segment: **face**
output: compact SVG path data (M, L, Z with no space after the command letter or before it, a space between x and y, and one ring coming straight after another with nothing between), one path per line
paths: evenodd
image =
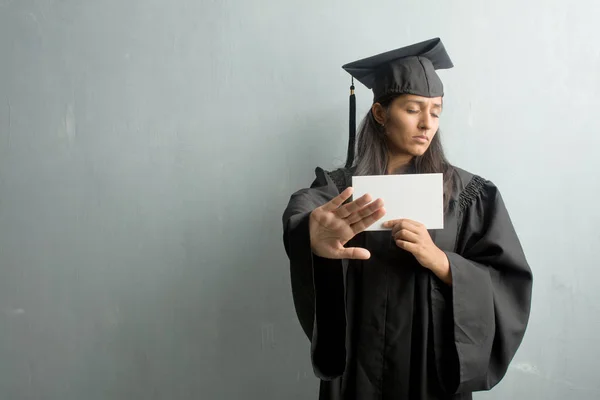
M401 95L393 100L387 109L378 103L374 104L372 111L377 122L384 125L387 143L392 155L403 155L413 157L423 155L428 148L439 127L439 118L442 111L442 97L430 98L412 95Z

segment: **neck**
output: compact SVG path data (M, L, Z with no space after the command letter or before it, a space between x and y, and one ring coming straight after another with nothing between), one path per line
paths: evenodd
M399 154L394 155L389 153L389 160L387 166L387 174L401 174L406 172L410 165L413 158L413 155Z

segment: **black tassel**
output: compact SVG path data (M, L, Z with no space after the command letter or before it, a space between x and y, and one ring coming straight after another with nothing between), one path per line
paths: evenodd
M351 168L354 162L355 145L356 137L356 98L354 93L355 87L353 77L352 79L352 84L350 88L349 109L349 138L347 155L346 166L347 169Z

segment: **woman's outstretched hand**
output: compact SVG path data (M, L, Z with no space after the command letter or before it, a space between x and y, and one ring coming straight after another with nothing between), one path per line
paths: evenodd
M318 256L331 259L360 259L365 260L370 258L370 252L363 248L347 248L343 246L356 235L366 229L385 215L385 210L383 206L383 200L379 199L371 203L372 199L369 193L347 204L343 203L352 196L353 188L349 187L336 197L322 206L312 211L309 222L310 240L312 252Z

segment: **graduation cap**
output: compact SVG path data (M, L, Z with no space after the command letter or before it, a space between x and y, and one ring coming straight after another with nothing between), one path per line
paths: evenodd
M439 69L447 69L452 68L453 64L439 38L435 38L343 65L342 68L352 75L352 81L350 99L350 115L349 126L350 134L346 167L349 168L353 165L356 130L356 100L354 92L354 78L373 91L375 103L391 95L410 94L426 97L439 97L444 95L442 82L435 71Z

